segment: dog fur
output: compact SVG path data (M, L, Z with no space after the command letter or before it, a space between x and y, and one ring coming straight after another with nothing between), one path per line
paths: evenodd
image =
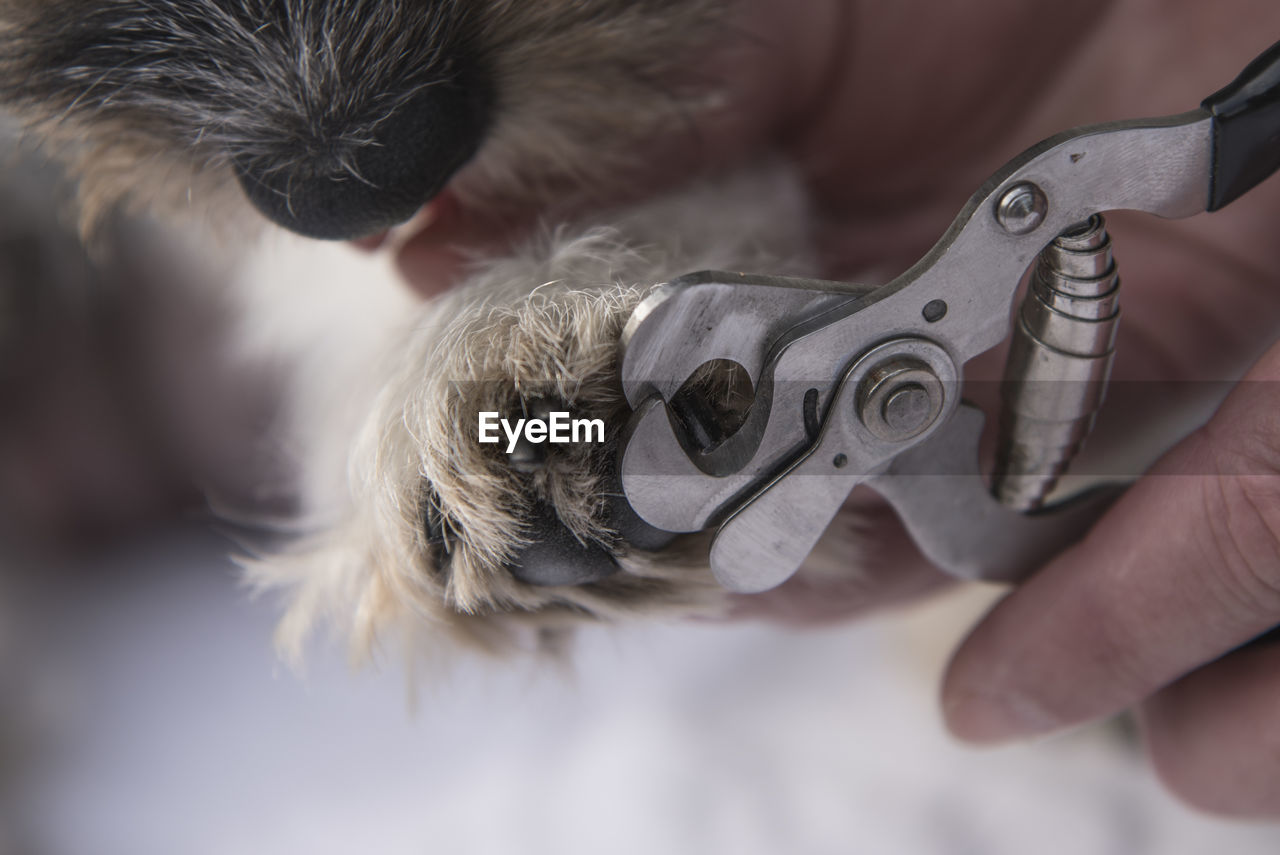
M727 0L154 0L0 0L0 101L80 178L82 220L89 226L119 203L171 213L193 210L216 224L240 218L244 202L231 171L233 160L271 157L286 171L299 155L324 149L326 167L339 175L349 170L353 151L370 144L378 126L416 91L453 77L453 53L462 51L484 71L493 89L493 119L480 152L450 187L468 206L486 210L610 195L619 163L715 99L715 92L683 71L688 59L725 17Z
M617 339L630 311L655 285L696 269L733 269L814 275L798 179L773 165L586 221L550 214L535 235L507 256L473 260L465 285L427 305L412 305L401 290L374 294L362 287L250 288L243 293L245 350L292 365L290 396L307 535L286 552L248 563L255 586L291 591L280 642L294 656L318 619L333 619L364 650L380 638L416 638L424 629L488 651L550 645L575 622L643 616L719 614L729 601L708 570L705 536L688 536L656 554L633 549L620 539L605 515L607 475L628 410L616 378ZM244 208L230 171L237 158L276 157L287 171L292 153L328 146L326 167L339 174L406 93L451 76L450 50L475 55L494 81L495 118L477 157L451 182L452 193L485 211L538 203L562 212L589 198L611 196L614 167L663 126L715 102L715 90L680 70L731 5L725 0L83 0L0 0L0 98L80 179L83 223L90 224L121 202L169 212L190 207L212 215ZM609 426L606 444L556 449L535 472L517 471L497 447L477 443L478 411L515 412L546 397L564 402L577 417L603 418ZM597 544L617 559L622 571L588 585L541 587L516 579L507 565L531 536L530 513L547 505L580 542ZM837 543L810 562L810 572L845 572L858 521L839 519Z
M249 563L250 579L261 588L291 590L291 606L279 639L292 659L318 617L334 620L365 650L374 639L412 638L425 628L485 650L554 646L562 630L584 620L723 614L729 599L709 574L706 536L688 536L658 552L638 551L619 539L603 510L618 431L630 415L615 370L618 336L632 308L656 285L697 269L752 269L807 276L815 266L806 244L804 206L796 178L785 168L773 167L702 185L583 224L544 229L509 256L477 260L465 284L434 302L414 306L393 286L381 294L339 282L317 296L321 284L305 276L306 299L328 308L300 322L297 290L245 287L250 304L244 351L277 355L301 369L292 376L294 427L306 473L306 517L317 529L284 554ZM606 443L557 446L533 473L512 468L502 447L477 442L479 411L518 412L528 401L548 398L564 402L575 417L603 418L609 426ZM599 544L617 559L622 571L588 585L542 587L521 582L506 567L529 536L529 508L545 502L580 540ZM847 543L826 545L809 572L848 571ZM443 539L429 544L423 518L434 514ZM354 312L362 316L358 325L340 322ZM852 517L836 527L857 527Z

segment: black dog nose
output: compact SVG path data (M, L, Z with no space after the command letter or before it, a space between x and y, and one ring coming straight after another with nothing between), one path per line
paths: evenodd
M324 132L281 150L281 155L234 158L234 170L247 197L260 212L280 226L308 237L343 241L368 236L409 220L480 147L489 121L489 99L486 87L452 82L443 82L422 88L375 125L370 136L355 143L342 139L350 124L336 121L330 138Z

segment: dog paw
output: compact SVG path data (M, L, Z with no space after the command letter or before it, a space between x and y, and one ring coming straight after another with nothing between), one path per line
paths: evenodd
M280 636L291 656L318 618L333 618L363 646L391 633L436 629L457 640L492 649L587 621L720 614L728 608L728 595L716 584L708 566L706 534L674 538L645 525L623 499L615 470L618 438L632 413L621 388L617 364L620 334L633 309L655 286L698 269L751 269L803 275L813 271L806 249L802 198L790 172L768 169L619 212L607 226L547 228L511 255L477 261L465 284L417 310L392 312L381 353L365 371L333 373L360 383L334 382L323 397L304 405L299 421L321 431L336 426L365 396L372 400L354 433L319 443L346 467L342 497L310 504L335 509L315 535L284 555L251 564L251 579L260 586L287 588L291 604ZM318 338L321 353L298 356L314 376L316 363L343 353L341 330L332 326ZM367 319L377 298L365 291L352 311ZM564 443L544 435L558 420L568 436ZM541 423L541 435L521 429L530 421ZM726 403L740 408L750 403L728 394ZM303 468L319 469L315 454Z
M583 621L623 619L633 615L717 613L725 600L710 574L701 537L676 541L642 524L622 498L614 467L619 433L630 415L617 375L618 340L626 318L655 283L636 284L621 268L638 263L634 252L602 232L568 241L552 236L547 254L492 263L465 288L434 303L389 352L393 367L351 447L348 469L351 494L338 521L285 555L250 564L251 576L259 586L291 588L292 605L281 632L285 646L294 652L317 616L336 616L363 646L395 627L424 622L463 642L494 648ZM562 416L566 442L531 439L525 424L557 425ZM482 413L490 429L482 443ZM571 424L584 427L574 438Z

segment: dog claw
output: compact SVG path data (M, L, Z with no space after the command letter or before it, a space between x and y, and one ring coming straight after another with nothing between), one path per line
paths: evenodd
M595 543L581 543L560 520L552 506L540 502L535 508L530 524L532 543L525 547L509 568L513 576L528 584L538 586L568 586L588 584L608 577L619 570L619 565L606 549Z

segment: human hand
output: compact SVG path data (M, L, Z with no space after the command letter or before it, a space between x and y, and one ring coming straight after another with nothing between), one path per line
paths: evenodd
M1169 787L1196 806L1237 816L1280 815L1280 646L1268 644L1230 652L1280 622L1280 343L1259 361L1207 424L1165 456L1126 493L1083 542L1063 554L997 606L962 646L950 667L942 697L948 724L962 739L993 742L1041 734L1138 705L1154 764Z
M943 693L947 722L961 738L993 742L1044 733L1138 705L1155 766L1168 786L1192 804L1221 813L1251 816L1280 815L1280 767L1275 712L1280 706L1280 648L1259 645L1218 658L1280 622L1280 389L1280 346L1272 346L1208 423L1162 459L1079 544L1009 596L976 630L955 657ZM1109 218L1122 275L1124 312L1113 393L1174 383L1232 381L1280 331L1280 257L1273 241L1280 189L1273 180L1229 211L1187 222L1165 223L1129 214ZM1227 31L1230 23L1257 22L1242 3L1235 18L1205 19L1190 7L1169 6L1158 30L1142 32L1138 4L1115 4L1105 26L1088 37L1058 79L1047 81L1031 117L1036 137L1082 122L1176 112L1196 104L1264 48L1277 30L1264 28L1255 43ZM868 259L857 243L872 234L928 215L886 206L884 224L849 223L847 240L833 227L835 257L854 267ZM1176 55L1192 56L1195 42L1238 52L1227 68L1173 61ZM987 138L992 153L1024 132L1012 124ZM969 369L970 376L998 377L998 354ZM871 205L854 218L875 219ZM1009 144L1002 158L1022 147Z
M1041 733L1139 705L1155 767L1171 789L1196 806L1233 815L1280 815L1280 769L1275 712L1280 706L1280 647L1253 647L1215 659L1280 622L1280 389L1280 347L1272 347L1207 425L1170 452L1102 521L1084 543L1060 557L998 607L957 654L943 692L950 727L964 739L991 741ZM1098 30L1069 34L1035 66L1042 76L1008 73L1020 39L1035 38L1014 10L964 10L970 25L990 40L985 51L969 31L938 28L945 45L928 45L929 33L914 34L921 66L893 67L876 45L902 48L889 34L913 19L909 8L876 10L887 17L861 22L885 29L878 42L859 32L851 36L847 94L824 108L832 113L793 145L810 170L832 276L877 266L893 274L922 252L984 175L1013 153L1054 131L1086 122L1180 112L1214 91L1267 46L1277 29L1257 26L1261 14L1280 24L1276 11L1242 4L1207 17L1201 8L1166 4L1156 27L1142 4L1113 4ZM1280 190L1273 180L1222 213L1174 224L1122 213L1109 218L1125 286L1115 390L1234 380L1280 331L1280 257L1274 237ZM930 572L889 525L871 578L843 588L844 602L799 580L748 607L789 617L854 613L927 587ZM997 353L969 368L970 376L997 378L1002 357ZM899 81L874 80L871 93L858 88L877 65ZM929 61L956 66L946 83ZM949 121L958 129L938 142Z

